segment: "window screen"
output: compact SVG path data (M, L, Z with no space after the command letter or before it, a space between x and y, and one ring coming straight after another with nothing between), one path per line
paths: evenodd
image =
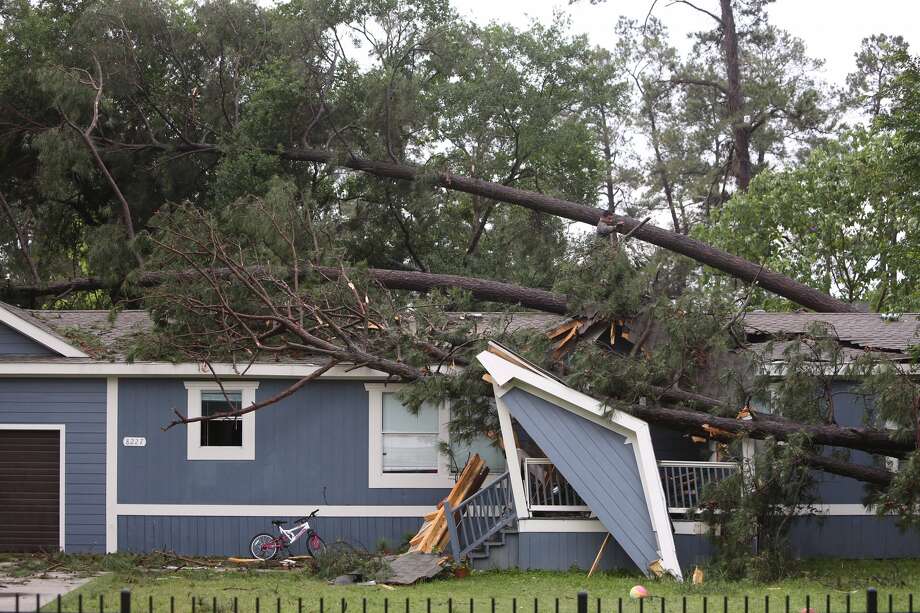
M201 446L241 447L243 443L243 423L241 415L236 417L224 417L201 422ZM227 391L226 395L220 390L201 392L201 416L207 416L239 410L242 402L242 393L238 391Z
M395 393L382 393L382 433L383 473L438 473L438 455L439 412L437 407L429 404L423 405L418 414L414 414L405 407Z

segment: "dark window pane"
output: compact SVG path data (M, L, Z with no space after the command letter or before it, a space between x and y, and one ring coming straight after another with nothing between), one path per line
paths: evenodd
M242 446L242 417L228 417L202 422L200 446ZM241 391L223 393L218 391L203 391L201 397L201 410L202 416L211 416L238 410L241 406Z
M238 419L219 419L202 423L201 434L201 446L242 446L242 421Z

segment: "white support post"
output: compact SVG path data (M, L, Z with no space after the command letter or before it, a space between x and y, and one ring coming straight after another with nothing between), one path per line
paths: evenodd
M515 509L518 519L528 519L529 515L521 470L521 464L517 454L517 450L510 413L501 396L506 391L494 384L493 388L502 436L503 443L515 505Z

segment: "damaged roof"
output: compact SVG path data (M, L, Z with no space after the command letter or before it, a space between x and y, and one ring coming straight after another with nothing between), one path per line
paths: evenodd
M920 344L920 314L910 313L895 315L872 313L821 313L799 312L766 312L756 311L745 314L743 321L749 337L754 342L760 337L802 334L815 324L825 324L843 343L866 350L877 350L893 352L905 352L912 346Z
M851 349L906 353L911 346L920 345L920 314L914 313L891 315L872 313L839 313L773 312L754 311L745 314L742 321L752 342L763 342L777 336L802 334L816 323L823 322ZM106 359L123 360L132 337L153 330L154 324L148 312L143 310L28 310L1 303L3 308L60 340L80 348L92 356L105 355ZM473 332L486 336L528 329L547 333L572 319L564 316L539 312L459 312L448 314L448 319L459 324L472 324Z

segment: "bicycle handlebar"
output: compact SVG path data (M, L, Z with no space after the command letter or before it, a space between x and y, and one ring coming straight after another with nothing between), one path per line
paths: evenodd
M292 522L296 524L307 521L309 519L315 517L318 513L319 509L317 508L307 516L302 517L297 519Z

